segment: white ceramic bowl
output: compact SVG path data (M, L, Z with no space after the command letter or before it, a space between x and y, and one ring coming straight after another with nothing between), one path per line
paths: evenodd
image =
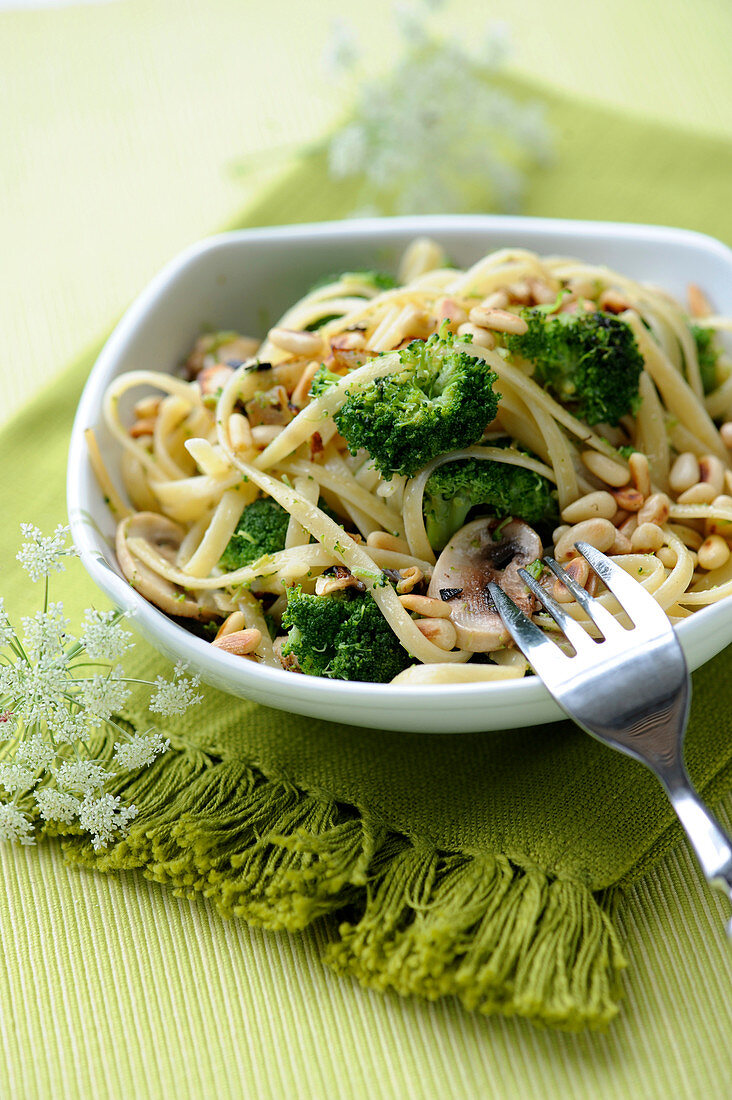
M686 231L650 226L486 216L438 216L420 218L379 219L239 231L213 237L191 247L166 266L129 309L100 353L83 393L73 428L68 467L68 508L73 538L87 571L109 598L126 611L137 630L171 660L183 659L210 684L226 692L283 709L330 720L387 729L433 732L459 732L517 727L547 722L562 717L559 709L536 677L496 684L399 687L334 681L273 670L224 653L187 632L138 595L121 576L113 550L114 524L90 468L82 432L91 425L99 429L99 444L111 471L117 470L119 449L100 422L103 391L116 375L136 367L173 372L203 327L261 333L322 274L350 268L393 270L406 243L424 233L438 240L459 266L466 266L497 247L517 246L608 265L637 278L657 283L680 297L691 280L703 286L719 310L732 314L732 252L714 239ZM677 629L690 666L695 669L732 641L732 604L729 600L694 614Z

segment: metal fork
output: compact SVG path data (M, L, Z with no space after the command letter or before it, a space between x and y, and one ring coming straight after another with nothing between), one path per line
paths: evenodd
M732 900L732 841L693 789L683 761L683 740L688 718L691 686L684 654L667 616L653 597L631 576L588 543L579 542L575 545L635 625L626 630L600 602L594 599L551 557L544 557L545 564L559 578L604 637L597 641L522 568L520 576L568 639L576 655L569 657L516 606L509 596L496 584L489 584L490 593L508 631L558 704L580 727L600 741L640 761L654 773L665 790L694 849L708 882ZM732 921L726 931L732 937Z

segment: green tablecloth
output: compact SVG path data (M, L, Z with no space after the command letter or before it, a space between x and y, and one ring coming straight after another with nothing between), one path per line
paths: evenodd
M720 940L722 906L700 886L698 872L682 847L636 886L622 917L630 964L625 1011L608 1034L575 1037L537 1032L524 1022L473 1018L449 1001L431 1005L380 997L335 979L317 961L328 926L297 937L259 933L238 922L223 923L205 902L181 902L134 875L113 879L66 869L56 845L0 851L7 898L0 917L3 938L0 1091L16 1096L166 1096L602 1097L723 1096L732 1083L729 1050L731 964ZM232 4L179 5L175 22L170 4L128 4L62 13L4 16L16 37L2 36L4 72L13 71L30 126L8 147L19 155L10 188L28 171L24 160L41 134L51 141L54 129L42 119L51 104L30 96L33 55L54 43L55 53L40 82L48 88L48 67L56 74L62 107L86 81L118 96L114 102L99 96L90 115L97 143L79 118L58 123L86 168L94 165L89 149L110 149L109 135L142 137L145 124L133 107L145 95L158 104L157 81L169 77L178 89L180 114L158 149L150 148L150 172L137 179L140 196L167 183L172 201L157 205L168 236L156 225L118 253L93 247L121 212L110 198L142 153L132 144L116 143L118 163L97 162L92 174L112 189L80 183L95 194L100 227L35 254L44 294L25 275L28 248L17 248L6 301L19 303L9 327L11 353L2 372L3 397L17 398L24 379L58 368L54 331L84 335L71 289L109 281L127 294L146 276L129 258L141 253L150 266L197 234L214 228L234 211L234 186L221 187L220 165L258 137L244 126L246 112L225 107L219 75L234 59L229 43L247 35L275 35L284 5L236 13ZM692 47L684 53L682 8L673 4L679 23L661 50L643 22L632 43L608 37L595 65L598 90L609 92L621 81L649 89L696 88L685 120L711 122L725 85L714 62L721 27L707 26L707 66ZM115 77L102 77L103 60L115 35L128 45L143 44L143 96L134 78L137 71L120 49ZM713 230L714 217L701 180L686 223ZM216 158L202 176L196 151L178 148L187 118L204 154ZM593 209L589 188L583 215L623 216L621 198L605 195L602 209ZM574 4L562 12L573 28L567 55L583 71ZM313 33L291 8L298 37L295 57L314 50ZM517 7L517 36L528 12L547 29L551 22L536 3ZM217 114L214 133L227 135L218 151L204 137L206 110ZM575 175L582 169L577 128L564 145ZM174 151L196 182L184 187L170 163ZM697 7L694 35L704 15L724 17L721 4ZM96 268L80 281L77 269L87 246ZM602 183L601 156L587 167L596 187ZM552 213L562 212L561 176L557 176ZM249 75L252 101L263 104L254 69ZM649 113L670 118L662 97L651 104ZM633 217L653 217L653 196ZM600 35L631 8L621 4ZM614 99L632 107L628 84ZM234 119L243 127L240 144L231 132ZM322 117L302 109L300 120ZM201 181L210 178L209 201ZM172 39L180 53L165 50Z

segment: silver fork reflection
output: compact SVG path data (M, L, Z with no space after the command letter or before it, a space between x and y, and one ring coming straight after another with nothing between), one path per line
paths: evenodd
M600 602L594 599L549 556L544 559L546 566L559 578L604 636L597 641L523 569L522 579L552 617L576 653L571 657L534 624L495 583L488 586L494 603L512 637L558 704L577 724L599 740L645 764L661 782L685 830L707 879L732 900L732 841L695 792L684 765L682 749L690 703L690 679L683 652L667 616L653 597L633 578L591 545L579 541L576 546L630 618L634 627L626 630ZM732 937L732 920L726 930Z

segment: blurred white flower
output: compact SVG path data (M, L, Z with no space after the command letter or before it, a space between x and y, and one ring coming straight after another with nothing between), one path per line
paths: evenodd
M25 540L16 558L28 573L33 581L45 578L53 571L59 572L64 570L63 558L75 555L77 551L66 542L69 531L68 526L58 525L52 535L44 536L38 527L31 524L21 524L21 531Z
M146 734L140 734L132 735L127 741L115 743L114 761L121 768L125 770L136 770L150 765L157 756L165 752L170 746L170 741L163 738L159 731L150 731Z

